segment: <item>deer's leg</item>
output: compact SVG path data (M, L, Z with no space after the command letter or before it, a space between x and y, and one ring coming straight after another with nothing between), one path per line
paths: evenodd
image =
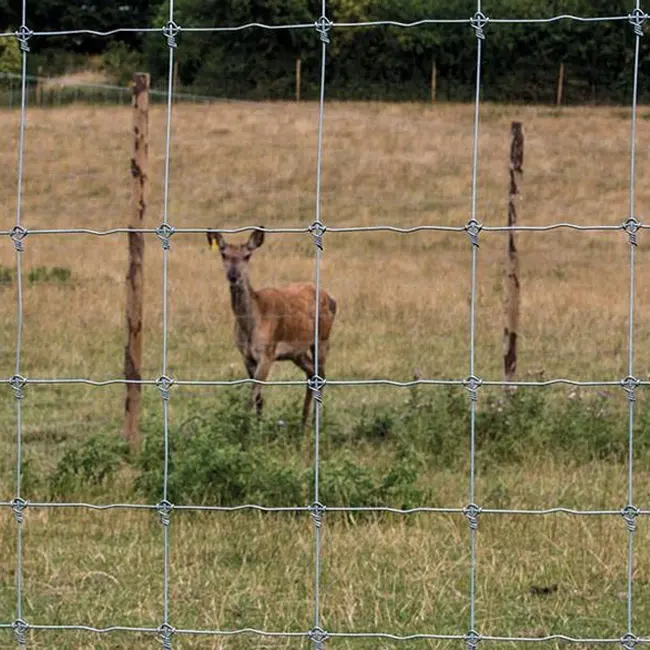
M304 371L308 380L312 378L314 373L314 364L308 353L304 353L295 359L295 363ZM311 388L307 386L304 400L301 427L302 431L304 431L309 417L312 398L312 393Z
M256 370L258 365L256 361L250 356L246 354L242 350L242 354L246 370L249 378L251 379L255 377ZM252 386L252 391L254 391L255 385ZM252 399L252 405L254 402L254 396Z
M244 361L245 365L249 378L254 378L258 363L252 357L248 356L244 356Z
M253 378L260 381L265 381L269 375L270 369L274 359L273 355L267 354L263 354L260 358L254 371ZM257 417L261 416L263 407L262 386L254 383L252 393L252 400L257 412Z

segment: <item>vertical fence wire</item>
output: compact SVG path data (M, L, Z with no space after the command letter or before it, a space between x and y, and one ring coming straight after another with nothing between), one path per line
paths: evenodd
M316 24L316 30L320 37L321 47L321 58L318 115L317 156L315 209L315 221L310 227L315 246L315 303L313 359L314 375L308 388L312 390L314 406L314 500L312 510L314 547L313 587L314 591L312 643L316 650L321 650L324 641L321 623L321 569L323 508L320 503L320 449L322 394L322 382L320 376L320 313L322 238L325 229L322 223L322 193L323 145L325 91L328 35L329 22L326 15L327 9L327 0L321 0L321 15Z
M174 53L177 46L176 37L178 29L174 21L174 0L170 0L169 5L168 23L162 31L167 40L168 50L168 70L167 87L163 197L163 210L162 221L157 233L162 245L163 280L162 295L162 348L161 375L158 382L163 408L164 463L163 472L163 494L158 509L163 535L163 616L160 634L164 650L170 650L172 646L171 636L174 631L169 622L170 606L170 522L171 506L168 493L170 453L169 428L169 390L172 383L168 376L169 265L170 238L174 230L169 224L169 205L171 146L171 135L174 71Z
M627 230L629 238L629 314L627 386L628 408L628 449L627 504L624 510L627 514L627 565L626 588L626 637L633 638L633 583L634 561L634 543L636 524L636 510L634 506L633 474L634 450L635 392L637 381L634 374L634 347L635 261L636 238L638 227L636 216L635 191L636 135L640 41L643 34L640 24L634 24L634 17L640 14L640 0L636 0L635 9L629 20L634 25L635 39L630 137L629 204L629 215L627 223Z
M481 0L477 0L477 11L472 21L477 43L476 54L476 73L474 107L471 197L471 211L468 225L471 247L471 266L469 344L469 375L468 379L470 418L470 461L469 484L469 504L466 511L469 525L470 551L470 578L469 629L467 639L468 647L472 650L476 643L476 554L478 518L478 509L475 505L475 494L476 472L475 466L476 446L476 410L477 390L480 383L476 377L475 360L475 330L478 239L480 227L477 217L478 148L479 142L479 125L481 78L482 46L484 38L483 27L486 22L481 10Z
M18 33L21 50L21 95L17 174L16 223L11 235L15 249L16 268L17 324L14 375L12 379L15 401L16 423L16 492L12 504L17 526L16 549L16 616L13 624L16 641L21 649L26 643L23 604L23 513L26 503L22 496L22 404L24 382L21 373L23 318L22 262L23 242L26 232L22 224L22 211L25 131L26 123L27 92L26 83L28 43L29 35L26 28L26 18L27 2L23 0L21 13L22 23Z

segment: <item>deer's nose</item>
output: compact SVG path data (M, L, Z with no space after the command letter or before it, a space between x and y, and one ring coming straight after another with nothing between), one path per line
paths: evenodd
M239 278L239 274L236 268L234 267L229 267L227 273L227 277L228 281L232 283L236 282Z

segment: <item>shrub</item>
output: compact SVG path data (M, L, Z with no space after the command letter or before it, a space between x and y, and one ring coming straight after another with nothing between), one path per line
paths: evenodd
M0 73L18 74L21 72L22 64L22 58L20 48L17 40L11 36L7 38L0 38ZM13 30L7 30L6 33L11 33Z
M15 281L16 272L15 268L11 267L1 266L0 264L0 284L11 284Z
M225 398L222 403L207 410L205 415L195 417L178 427L170 429L171 452L168 479L168 497L171 501L226 506L256 503L268 506L303 506L313 500L314 470L308 460L295 449L294 424L279 421L272 412L259 422L240 392L224 392ZM414 456L402 451L384 477L379 470L361 467L350 446L336 450L320 464L319 496L331 505L358 506L380 505L388 500L391 505L415 502L419 494L414 485L418 478ZM164 476L162 422L147 423L142 454L138 461L139 475L136 481L137 489L150 500L157 501L161 498Z
M86 488L100 487L109 485L113 480L119 467L128 455L128 447L124 440L112 434L97 434L85 440L76 443L68 448L59 461L48 482L51 494L55 497L61 497L77 492Z
M224 392L226 398L222 403L206 411L206 415L193 418L179 427L169 429L172 450L168 484L168 499L177 502L187 502L226 506L258 501L269 506L278 505L305 504L300 473L295 467L285 465L286 455L272 449L273 441L263 435L265 422L258 422L239 392ZM163 462L164 454L162 425L159 421L147 423L142 453L138 461L140 472L136 482L137 489L151 500L159 500L163 489Z
M28 281L33 284L37 282L56 283L66 283L70 278L72 273L70 268L64 267L51 267L40 266L30 269L28 275Z
M126 85L131 81L134 72L142 67L142 56L138 51L131 49L123 42L116 41L110 44L102 56L102 69L109 77L111 81L120 85Z

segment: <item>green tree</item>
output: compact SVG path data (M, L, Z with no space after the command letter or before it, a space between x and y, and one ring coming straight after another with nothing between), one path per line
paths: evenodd
M254 97L287 97L293 92L293 72L297 56L309 59L303 67L306 74L306 83L310 82L309 74L313 67L308 56L314 53L318 36L314 30L296 29L269 30L258 28L251 28L243 31L202 34L181 33L178 40L183 43L178 56L181 80L186 84L191 84L210 94L243 95ZM319 3L308 0L177 0L174 5L174 19L179 25L206 26L233 26L251 23L275 25L313 23L318 14L313 7ZM167 44L161 36L155 35L148 38L145 48L152 73L159 78L167 75ZM164 3L158 10L156 22L162 25L168 21L168 4Z
M17 74L21 72L22 64L22 59L20 49L17 40L13 37L4 37L0 39L0 72L5 73L12 73ZM8 29L6 33L12 33Z
M104 2L97 0L86 0L82 2L71 2L67 0L39 0L26 3L26 25L34 31L83 30L108 31L118 28L132 28L149 26L152 18L161 0L118 0L114 2ZM63 38L56 45L67 50L85 53L101 52L107 44L107 39L83 34ZM18 25L22 23L22 0L0 0L0 29L5 29L10 25ZM132 46L138 46L140 42L140 35L127 32L116 37ZM29 45L36 51L53 46L53 41L34 38Z

